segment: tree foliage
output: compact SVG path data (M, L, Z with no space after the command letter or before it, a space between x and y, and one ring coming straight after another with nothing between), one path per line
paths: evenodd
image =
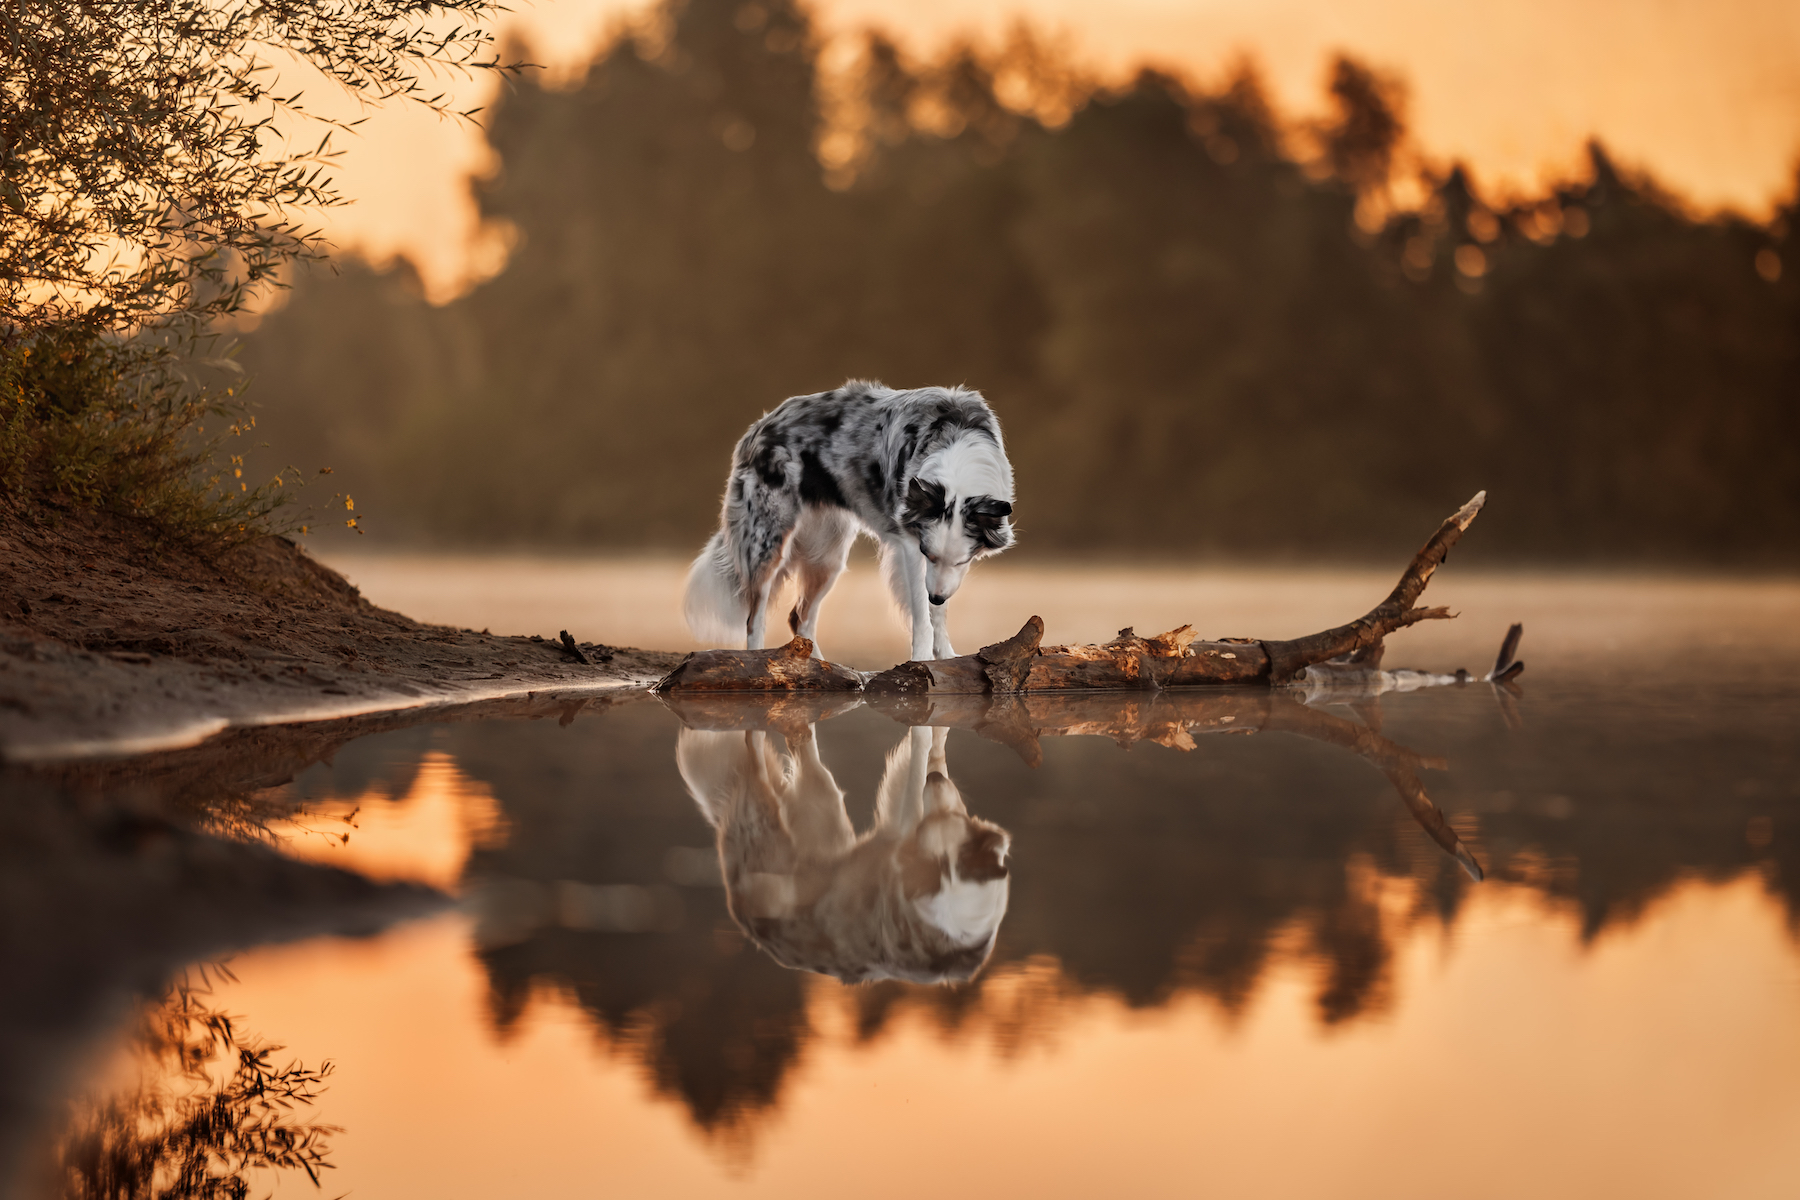
M1447 503L1485 486L1495 498L1481 543L1516 557L1795 562L1800 513L1800 263L1791 205L1769 223L1694 213L1594 145L1585 169L1534 194L1487 196L1460 167L1426 162L1408 142L1400 84L1350 60L1329 65L1330 117L1316 126L1281 119L1248 66L1215 88L1154 70L1099 86L1043 41L1021 33L995 46L954 45L922 62L876 34L848 74L824 79L806 10L782 0L693 0L664 7L658 37L609 40L576 87L520 84L488 122L499 171L474 185L485 218L512 227L518 248L501 274L444 308L420 300L407 267L313 276L246 345L247 363L264 378L265 425L334 459L402 533L444 541L693 546L712 523L731 445L750 421L783 398L871 375L898 386L961 381L982 388L1006 421L1025 547L1167 554L1404 553Z
M325 246L309 215L346 201L331 181L332 135L354 125L313 116L294 75L321 76L367 102L404 101L462 117L440 77L497 67L490 31L480 22L500 6L484 0L0 0L0 494L16 502L48 495L145 519L152 530L201 546L227 544L264 532L303 475L285 467L255 486L220 437L253 428L231 358L217 349L219 322L280 281L284 264L323 257Z
M344 202L328 175L333 122L310 117L286 67L302 62L368 100L412 99L442 112L455 111L447 95L431 86L430 72L493 67L492 36L478 21L498 7L486 0L6 0L0 14L0 318L15 337L77 322L118 333L177 320L202 323L235 312L286 261L320 254L320 234L304 225L307 213ZM293 141L288 134L309 123L326 126L319 140Z

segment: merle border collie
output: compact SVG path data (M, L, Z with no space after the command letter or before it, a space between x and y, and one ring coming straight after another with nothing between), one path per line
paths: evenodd
M844 569L851 544L860 531L878 540L884 577L910 624L912 660L953 657L943 606L961 585L972 562L1012 546L1013 479L998 420L978 391L937 387L904 391L852 380L834 391L790 398L751 425L735 449L719 528L695 561L688 576L684 613L695 636L764 649L768 603L776 586L791 574L801 592L788 621L794 633L814 640L820 605Z

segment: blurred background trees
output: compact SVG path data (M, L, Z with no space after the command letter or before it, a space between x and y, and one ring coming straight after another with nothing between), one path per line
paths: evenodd
M1347 59L1330 67L1331 120L1304 128L1273 113L1249 65L1215 92L1154 71L1102 88L1025 30L997 47L952 46L933 62L910 62L881 34L870 34L854 69L825 81L807 12L790 0L689 0L602 47L583 80L563 91L525 80L504 95L488 122L499 171L473 184L482 210L516 245L501 273L445 307L426 303L408 264L306 273L245 345L275 465L332 463L393 539L438 544L694 548L712 523L731 445L749 421L784 398L864 376L899 386L960 382L981 388L1004 418L1020 484L1021 547L1034 551L1267 557L1405 552L1450 504L1486 486L1496 498L1483 542L1511 559L1794 565L1800 551L1800 295L1795 292L1792 202L1771 224L1696 214L1592 145L1586 172L1534 196L1484 197L1461 169L1438 170L1409 154L1402 84Z

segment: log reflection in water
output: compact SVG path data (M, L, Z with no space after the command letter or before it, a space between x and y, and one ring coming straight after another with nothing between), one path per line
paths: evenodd
M1365 726L1309 706L1292 692L1259 690L1228 693L1167 692L1124 703L1099 695L1000 696L987 705L952 705L928 718L973 729L978 734L1014 747L1033 766L1041 760L1040 737L1083 735L1107 736L1125 748L1143 740L1184 752L1197 748L1196 735L1281 732L1340 746L1364 758L1387 776L1424 831L1477 882L1484 872L1430 799L1417 775L1420 769L1446 769L1446 763L1394 743L1377 732L1378 716ZM878 698L871 703L902 722L916 719L903 702L890 705ZM1378 715L1378 700L1363 701L1363 712Z
M936 698L877 709L857 694L766 697L671 696L610 711L593 737L569 738L552 721L461 726L450 746L464 770L492 785L513 830L507 845L476 853L473 872L545 898L546 923L480 950L502 1031L545 985L572 997L616 1052L632 1057L715 1138L748 1138L783 1101L785 1085L823 1030L810 997L835 996L851 1010L857 1040L878 1040L901 1013L915 1013L956 1039L1031 1038L1056 1028L1071 996L1107 995L1147 1010L1188 994L1209 997L1229 1013L1244 1012L1272 964L1292 945L1318 970L1317 1017L1325 1025L1353 1022L1387 1004L1394 951L1416 919L1452 925L1471 886L1466 866L1447 870L1463 839L1418 859L1380 818L1397 785L1441 846L1455 834L1418 784L1438 762L1378 733L1382 699L1343 675L1330 690ZM849 796L868 795L894 735L886 720L969 729L993 745L961 744L955 775L974 809L1012 831L1020 862L992 959L970 986L920 989L891 981L839 992L750 949L727 911L723 889L692 881L708 833L669 768L665 726L652 708L673 710L686 726L725 735L806 729ZM1467 689L1446 688L1436 704L1413 698L1408 717L1474 722L1458 732L1457 807L1483 810L1484 866L1492 875L1554 895L1562 883L1521 873L1570 845L1605 855L1606 871L1582 871L1581 902L1624 921L1697 865L1729 873L1745 863L1742 811L1708 807L1710 840L1685 833L1708 762L1678 730L1662 728L1635 753L1594 759L1586 710L1537 718L1530 743L1517 743ZM559 924L551 901L569 880L678 890L687 915L679 931L637 933ZM1622 838L1609 811L1592 802L1553 822L1528 803L1493 805L1499 787L1532 797L1549 786L1587 796L1618 798L1639 833ZM1042 738L1090 733L1127 746L1148 740L1181 751L1233 729L1296 735L1211 743L1215 752L1121 755L1097 736L1045 747ZM1358 787L1352 755L1384 773L1376 789ZM1053 764L1035 777L1019 767L1019 756ZM668 870L670 847L680 847L681 879ZM1305 695L1351 709L1298 704ZM1679 820L1683 837L1656 840ZM1043 984L1018 990L1020 971Z
M1034 769L1043 762L1041 738L1080 735L1108 737L1125 748L1144 741L1185 752L1197 748L1196 736L1225 733L1282 732L1338 746L1357 754L1386 775L1420 828L1477 882L1485 873L1428 794L1418 774L1422 769L1447 769L1443 759L1425 756L1380 735L1379 696L1340 685L1328 698L1354 704L1365 723L1361 725L1308 704L1299 691L1262 689L1120 693L954 694L869 694L860 701L904 725L967 729L986 739L1009 746ZM856 696L789 696L773 703L744 698L676 693L661 697L689 729L780 729L808 719L818 721L858 706Z

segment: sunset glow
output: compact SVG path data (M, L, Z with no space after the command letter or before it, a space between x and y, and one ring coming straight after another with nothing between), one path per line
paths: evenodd
M1328 57L1344 50L1405 81L1415 147L1429 165L1471 163L1480 185L1503 195L1579 169L1583 144L1596 136L1626 165L1644 169L1702 210L1729 207L1762 217L1791 188L1800 141L1800 7L1777 0L1684 0L1651 6L1615 0L1525 0L1499 9L1444 5L1423 0L1125 0L1104 6L1059 0L973 6L935 0L825 0L813 8L825 38L843 43L866 26L889 30L915 53L929 53L961 35L994 41L1021 17L1052 36L1102 78L1116 78L1147 61L1214 83L1246 58L1258 65L1282 114L1293 120L1319 113ZM394 108L371 113L341 162L341 182L357 204L328 214L323 223L338 243L382 260L402 253L419 263L430 295L443 300L498 265L505 248L481 237L465 180L490 166L477 129ZM515 12L508 30L523 38L532 59L566 78L609 31L644 17L645 5L621 0L544 0ZM469 89L472 104L485 101L485 81ZM325 84L313 85L313 99L328 103Z

